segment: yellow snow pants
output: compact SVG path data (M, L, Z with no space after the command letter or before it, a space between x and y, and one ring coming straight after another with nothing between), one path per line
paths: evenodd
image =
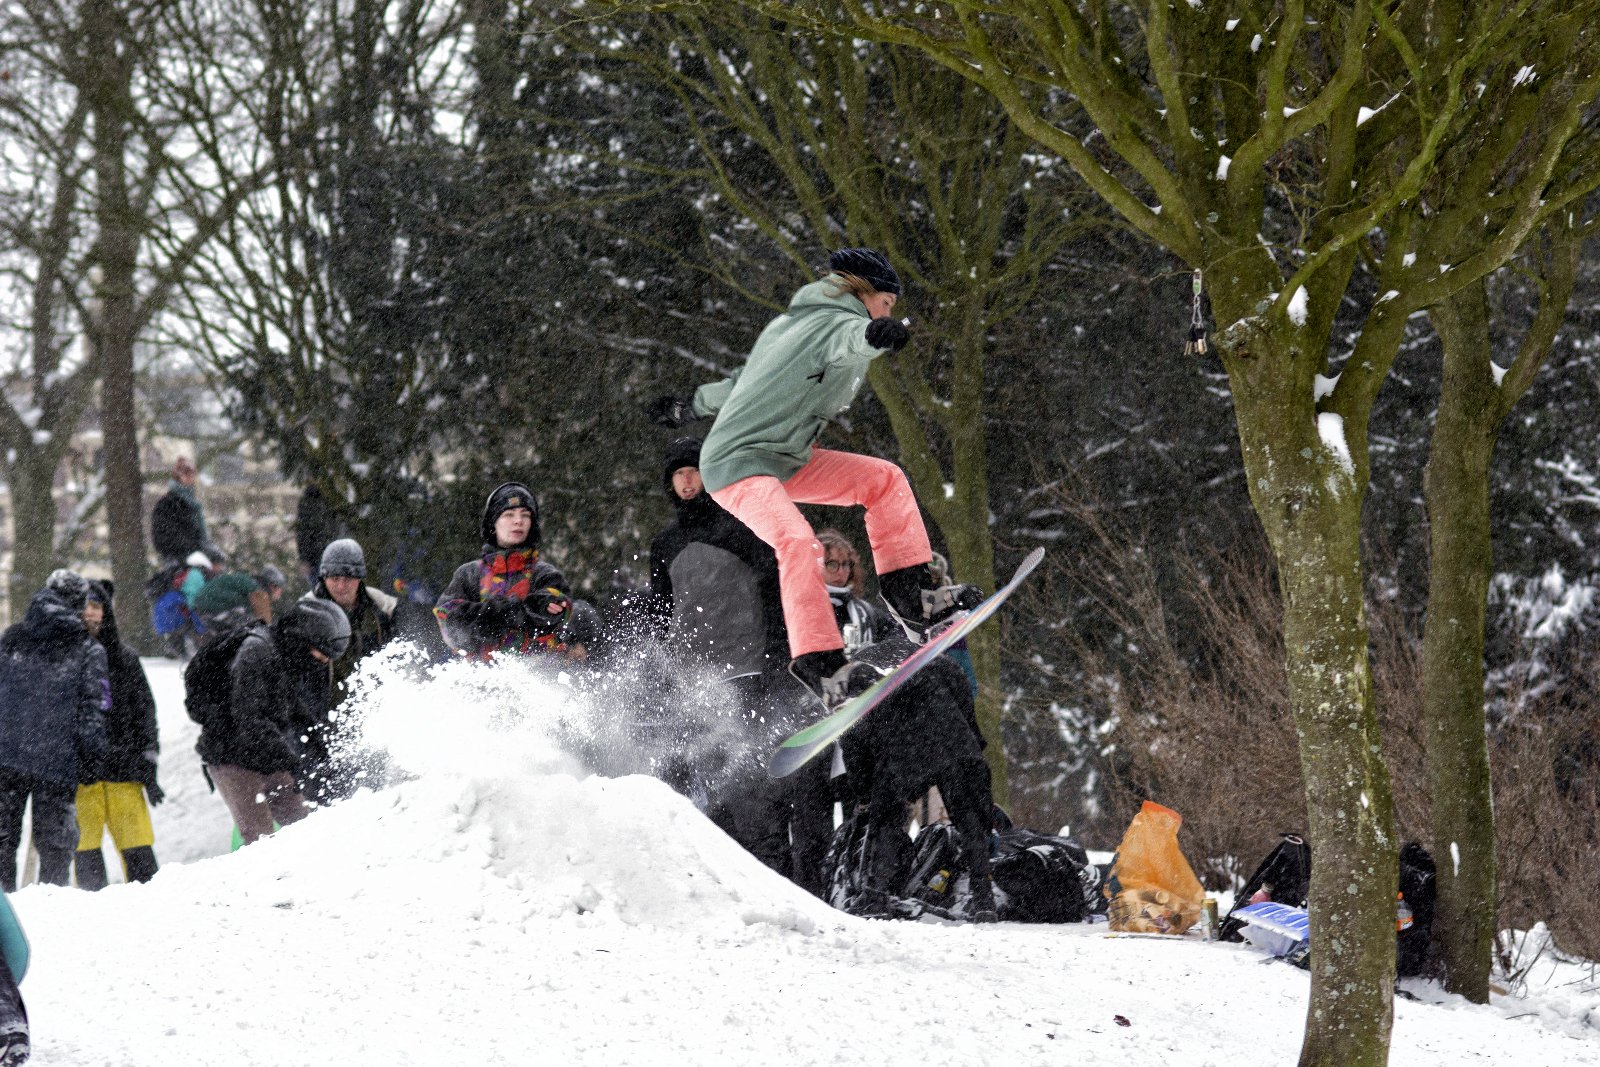
M103 781L77 788L76 807L80 836L77 848L81 851L99 849L106 829L110 830L116 848L120 851L153 845L153 831L142 785L136 782L111 782Z

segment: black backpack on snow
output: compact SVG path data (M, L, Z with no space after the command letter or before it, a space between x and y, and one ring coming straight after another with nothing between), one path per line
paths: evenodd
M1022 829L1010 829L997 834L998 848L991 864L999 917L1003 921L1038 923L1069 923L1086 921L1092 913L1105 911L1108 903L1100 890L1103 872L1089 861L1086 851L1075 840Z
M1413 977L1425 972L1436 894L1436 866L1430 854L1419 843L1411 842L1403 846L1399 855L1399 876L1400 910L1397 919L1397 944L1396 971L1398 977ZM1405 913L1409 910L1409 923Z
M1063 923L1084 921L1096 910L1104 912L1106 904L1099 890L1102 874L1079 844L1068 839L1009 827L991 837L996 847L990 863L999 920L1032 923ZM958 832L948 823L934 823L922 829L917 838L905 895L944 912L964 914L970 897L969 870Z
M1424 972L1430 939L1436 892L1436 865L1423 845L1411 841L1402 847L1399 856L1396 932L1397 942L1396 977L1412 977ZM1243 921L1232 917L1233 912L1246 905L1259 890L1265 889L1273 902L1304 908L1308 904L1311 856L1309 847L1300 835L1285 833L1282 841L1263 861L1235 898L1235 905L1219 928L1220 940L1240 941Z
M185 705L188 716L203 729L230 713L232 684L231 665L246 638L260 623L240 627L213 639L197 651L184 670Z
M1311 854L1309 846L1299 834L1283 833L1282 840L1266 857L1235 897L1235 903L1219 927L1219 940L1237 942L1244 940L1240 932L1245 922L1233 917L1233 912L1247 905L1258 891L1265 890L1272 902L1300 908L1306 907L1309 895Z

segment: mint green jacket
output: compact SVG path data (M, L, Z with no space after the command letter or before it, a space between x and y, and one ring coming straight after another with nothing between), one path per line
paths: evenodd
M862 302L852 294L828 295L841 287L832 275L799 289L785 312L771 321L758 338L744 367L730 378L700 387L693 396L696 415L716 417L701 449L700 475L708 491L715 491L747 477L766 474L784 481L810 461L813 445L828 421L849 407L864 382L869 362L882 352L869 346L864 336L870 318Z

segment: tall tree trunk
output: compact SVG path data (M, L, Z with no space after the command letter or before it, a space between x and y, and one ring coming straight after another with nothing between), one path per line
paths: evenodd
M134 349L139 327L134 278L140 238L128 192L127 123L135 111L131 95L132 59L125 15L112 0L94 0L85 7L85 34L95 67L90 89L95 182L96 260L101 276L96 295L99 302L98 320L91 326L102 368L101 406L106 468L106 505L113 576L116 584L115 607L124 638L140 648L149 645L148 614L142 601L142 587L149 567L144 538L142 480L136 416Z
M21 458L11 467L9 484L14 528L13 562L8 585L10 622L20 621L32 595L40 589L55 565L54 538L57 516L52 490L54 475L60 461L60 450L40 450L31 454L27 460Z
M1491 774L1484 714L1484 637L1488 586L1492 568L1489 469L1500 419L1501 397L1491 372L1489 312L1484 284L1478 281L1429 312L1444 348L1442 393L1424 478L1431 558L1423 659L1424 715L1434 850L1438 871L1434 929L1445 968L1447 987L1475 1002L1487 1003L1497 898L1497 873Z
M1386 1061L1393 1014L1394 916L1397 874L1390 778L1382 754L1372 690L1360 546L1361 483L1348 459L1326 445L1319 431L1310 383L1287 371L1298 354L1294 339L1258 335L1250 351L1226 350L1250 492L1276 558L1283 603L1287 677L1299 743L1313 857L1310 897L1312 993L1300 1063L1304 1067L1381 1067Z

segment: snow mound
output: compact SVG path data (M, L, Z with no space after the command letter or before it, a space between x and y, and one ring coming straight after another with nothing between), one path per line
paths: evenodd
M342 714L352 740L343 751L358 775L378 770L397 783L376 792L367 788L236 856L226 875L203 863L183 872L205 890L251 893L254 886L271 885L281 908L346 896L351 884L366 883L368 901L409 909L424 892L432 915L465 908L469 918L514 915L519 923L579 914L628 925L726 926L764 922L809 934L844 917L762 865L708 821L690 801L653 777L588 777L572 753L591 739L599 718L616 710L547 672L517 661L491 666L461 661L421 668L403 647L368 661Z

